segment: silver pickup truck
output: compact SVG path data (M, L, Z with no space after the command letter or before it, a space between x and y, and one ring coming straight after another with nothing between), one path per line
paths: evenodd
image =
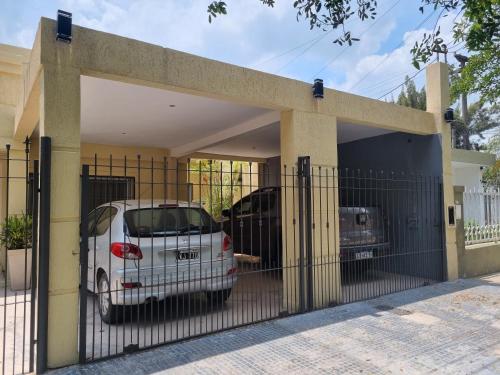
M223 230L232 237L234 252L260 257L263 263L281 265L281 189L277 187L267 187L259 189L244 197L229 209L223 210ZM376 207L340 207L339 213L340 219L339 225L340 237L340 257L342 262L348 261L365 260L375 258L387 253L389 246L386 234L387 223L384 219L380 209Z

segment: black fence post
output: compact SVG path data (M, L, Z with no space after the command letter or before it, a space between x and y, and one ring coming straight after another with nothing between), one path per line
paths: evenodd
M298 157L298 178L299 200L299 239L300 245L299 268L299 308L301 312L313 309L313 292L312 247L312 220L311 183L310 156ZM307 273L303 272L307 269Z
M48 324L48 300L49 278L50 223L50 198L51 176L51 139L48 137L40 137L40 203L39 236L39 272L38 295L38 313L37 320L38 324L37 343L37 373L44 373L47 369L47 346Z
M80 247L80 313L79 336L79 361L82 365L86 360L86 347L87 303L88 254L88 210L89 204L88 200L89 194L89 165L83 165L82 168L81 195L81 215L80 234L81 238Z
M38 241L38 205L39 183L39 164L38 160L35 160L33 165L32 190L32 247L31 292L31 296L30 317L31 321L30 326L30 348L29 369L30 373L34 371L35 347L36 342L35 333L36 296L37 288L37 263Z

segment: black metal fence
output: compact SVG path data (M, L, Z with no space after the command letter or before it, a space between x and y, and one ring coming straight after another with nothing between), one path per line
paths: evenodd
M140 158L118 160L109 155L102 158L96 155L93 164L82 167L82 188L80 336L80 362L90 361L313 309L361 300L420 286L443 280L444 265L441 181L439 177L410 175L403 173L353 170L311 165L308 157L299 158L295 166L282 166L281 171L273 171L261 164L226 161L191 160L186 163ZM96 191L105 191L109 201L101 205L95 204L100 198ZM262 181L280 181L279 186L263 186ZM269 178L274 173L280 178Z
M2 374L10 373L15 374L33 372L35 368L36 318L37 283L38 243L38 210L39 166L38 162L30 157L30 142L26 140L24 150L13 150L9 144L0 155L0 214L2 218L0 233L1 263L0 322L1 370Z

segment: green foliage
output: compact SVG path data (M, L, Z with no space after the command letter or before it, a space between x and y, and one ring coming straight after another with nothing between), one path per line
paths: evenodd
M411 51L413 56L412 63L419 70L421 65L429 62L436 51L446 52L453 47L464 44L470 55L470 60L460 76L453 81L452 94L456 96L460 93L478 93L481 97L481 103L497 103L500 92L500 0L421 0L421 4L418 10L423 13L427 8L439 12L440 18L448 16L453 12L457 12L462 17L455 20L452 40L443 40L439 26L432 31L424 35L421 40L417 41ZM296 12L297 20L304 19L308 22L311 29L319 28L325 31L334 31L338 32L333 42L341 45L346 44L350 45L354 42L359 41L348 28L348 21L356 18L362 21L373 19L377 16L378 2L373 0L294 0L292 4ZM227 4L223 1L212 1L208 7L209 21L218 15L227 14ZM272 7L276 0L259 0L262 4Z
M499 159L500 157L500 128L496 135L494 135L490 138L486 146L485 145L485 150L490 153L495 154Z
M452 101L456 100L461 93L478 93L480 97L480 102L498 104L500 96L500 45L494 50L488 50L480 51L476 54L469 56L469 61L461 71L461 74L452 74L452 82L451 91Z
M500 160L497 160L495 164L487 168L483 173L482 180L483 180L483 184L487 187L500 188Z
M456 147L461 148L465 148L469 143L465 137L468 137L469 141L471 136L477 136L481 139L485 139L485 138L483 133L489 130L496 129L500 130L500 105L487 106L480 103L480 101L472 104L468 107L469 117L469 122L468 126L464 123L458 106L455 110L453 126L455 130L456 138ZM477 144L475 148L479 148Z
M405 78L405 83L399 95L396 103L405 106L421 110L426 110L426 93L424 88L422 87L420 91L417 91L414 81L407 76Z
M30 215L21 214L23 215L17 216L13 215L8 217L2 227L0 233L0 243L7 248L7 250L30 248L31 247L32 233L32 219Z
M222 210L230 208L233 204L233 201L241 197L242 172L243 162L199 160L190 161L190 172L189 181L193 184L195 191L194 193L199 195L199 199L202 203L204 208L217 220L221 218L222 214Z

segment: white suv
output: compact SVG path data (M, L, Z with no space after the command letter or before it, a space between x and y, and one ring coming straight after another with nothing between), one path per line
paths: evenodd
M205 292L208 299L220 302L226 301L236 280L237 265L233 253L231 239L201 206L193 203L173 201L144 201L133 200L111 202L98 207L89 214L88 231L88 289L97 293L99 310L102 320L109 324L119 320L122 315L120 308L125 305L133 305L161 300L169 296L195 292Z

